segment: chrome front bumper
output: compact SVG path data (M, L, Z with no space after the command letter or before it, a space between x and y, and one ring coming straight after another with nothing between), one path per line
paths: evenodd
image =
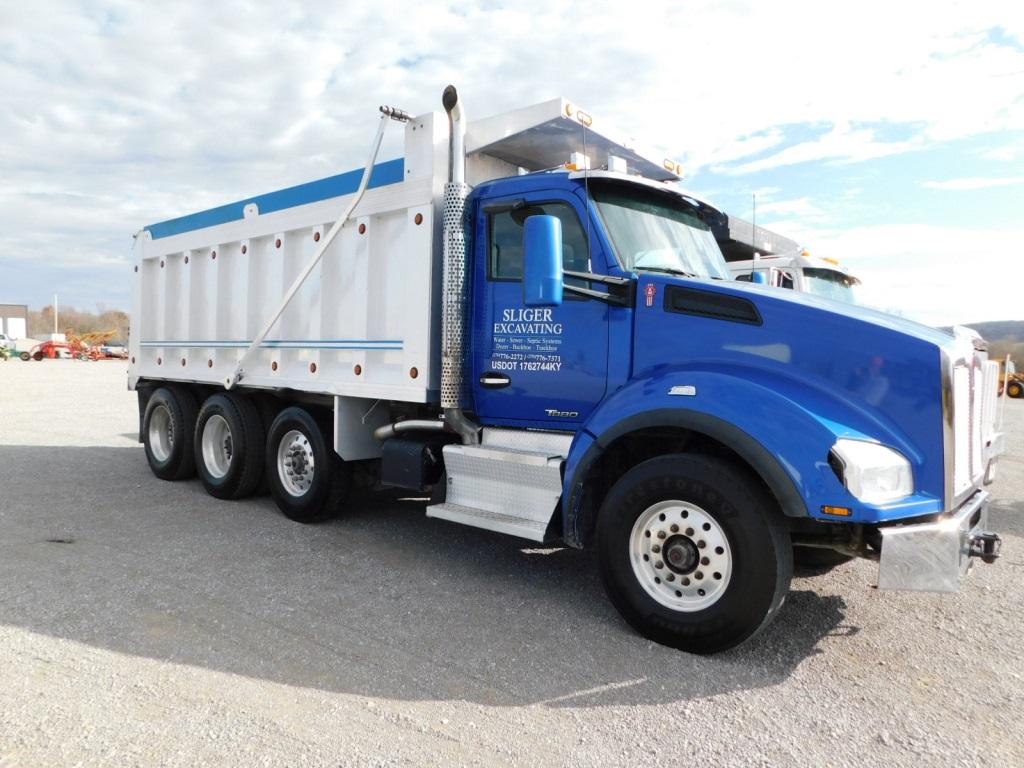
M975 557L980 557L986 562L993 562L998 556L1001 542L998 536L986 531L989 493L979 490L955 512L933 522L880 528L882 540L877 587L884 589L948 592L957 592L962 578L970 568Z

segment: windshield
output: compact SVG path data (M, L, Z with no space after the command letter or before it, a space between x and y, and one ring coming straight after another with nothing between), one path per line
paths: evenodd
M630 271L660 271L686 274L691 276L730 279L723 256L709 227L682 201L652 190L626 185L595 186L593 190L593 197L622 267Z
M814 268L804 268L803 273L805 277L806 289L809 293L853 304L857 303L853 287L859 282L856 278L830 269Z

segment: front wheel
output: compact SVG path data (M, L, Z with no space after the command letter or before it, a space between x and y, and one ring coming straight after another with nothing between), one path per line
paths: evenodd
M1012 382L1007 385L1007 395L1012 398L1021 398L1024 394L1024 385L1018 382Z
M597 534L601 574L608 596L625 619L641 634L658 643L695 653L714 653L745 642L772 621L787 592L792 574L792 549L780 515L761 490L748 477L725 462L712 457L681 454L650 459L627 472L612 488L599 511Z
M285 516L300 523L313 523L323 521L337 514L342 500L348 491L350 484L350 469L337 455L325 438L326 424L322 426L309 412L299 407L289 407L280 412L273 422L267 435L266 460L266 474L272 497Z

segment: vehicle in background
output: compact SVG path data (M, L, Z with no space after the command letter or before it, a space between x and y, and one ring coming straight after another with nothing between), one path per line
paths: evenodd
M118 344L105 344L99 347L99 349L103 356L109 359L128 359L128 350L124 345Z
M11 350L15 349L15 344L16 340L4 333L0 332L0 348Z
M281 513L300 523L318 522L353 505L352 487L390 486L432 495L427 516L541 543L594 548L607 594L625 619L652 640L694 652L711 653L744 642L773 620L789 588L794 555L812 550L879 561L879 588L955 591L974 560L995 561L1001 540L987 529L988 485L1003 445L996 413L998 366L975 341L847 303L733 280L708 222L722 213L674 186L681 167L613 139L590 114L560 98L468 124L453 86L442 98L445 111L412 115L385 106L365 168L148 226L135 236L128 386L138 394L141 439L151 471L162 480L181 480L197 473L208 494L225 500L246 497L266 483ZM384 129L392 119L405 125L405 157L377 164ZM807 260L807 267L845 274L827 262ZM393 535L396 558L408 548Z
M1016 398L1024 397L1024 373L1018 372L1014 361L1008 356L1004 359L999 359L1000 369L999 389L1000 393L1005 392L1009 397Z
M850 303L857 303L855 289L862 282L835 259L812 256L807 250L797 254L766 255L750 260L728 262L729 270L735 280L750 282L762 282L770 286L790 289ZM756 279L752 276L759 273L764 279Z
M41 361L45 359L70 359L75 356L71 347L67 342L55 341L45 341L37 344L30 349L20 352L19 356L21 360L26 361L30 360Z

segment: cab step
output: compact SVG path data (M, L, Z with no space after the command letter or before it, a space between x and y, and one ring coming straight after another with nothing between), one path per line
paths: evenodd
M541 523L523 518L446 502L428 507L427 516L519 537L538 542L544 542L548 523Z
M445 503L428 507L425 513L429 516L542 542L561 497L561 468L572 440L572 434L516 430L484 429L481 445L446 445L443 450L447 482Z

